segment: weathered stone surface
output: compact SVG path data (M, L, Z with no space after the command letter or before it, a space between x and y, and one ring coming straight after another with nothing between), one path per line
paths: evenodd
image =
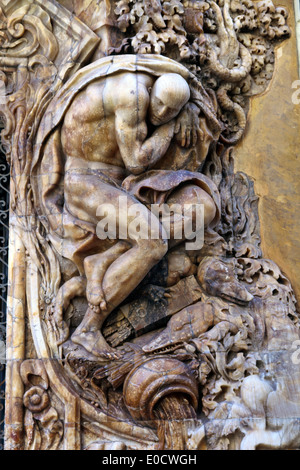
M259 212L262 242L262 249L265 257L275 261L292 282L298 301L300 293L298 280L300 271L299 217L295 214L299 213L300 190L299 179L299 152L300 138L298 130L300 117L299 90L299 65L297 59L297 46L294 11L292 2L287 0L280 3L289 10L289 18L288 22L292 30L292 38L276 48L276 72L267 93L251 101L251 118L248 123L247 130L243 139L234 151L236 170L245 172L254 179L256 193L259 198Z

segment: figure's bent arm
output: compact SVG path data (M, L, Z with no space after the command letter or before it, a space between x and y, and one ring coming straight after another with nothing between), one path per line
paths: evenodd
M175 123L174 119L156 129L152 136L147 139L148 131L146 120L149 102L149 94L144 90L139 93L139 100L129 97L127 105L119 108L116 112L116 131L119 149L125 165L128 170L134 174L139 174L155 165L155 163L163 157L168 149L171 141L174 135Z

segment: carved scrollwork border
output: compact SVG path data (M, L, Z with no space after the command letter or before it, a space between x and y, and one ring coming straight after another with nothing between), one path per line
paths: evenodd
M39 89L39 99L33 100L31 111L35 111L35 122L39 123L39 114L61 83L82 66L99 42L99 38L85 25L70 15L68 11L56 2L36 0L1 0L1 11L5 36L7 28L11 28L7 38L11 38L16 49L14 54L6 56L5 51L0 57L0 65L5 71L1 76L5 89L3 106L6 128L1 135L6 146L6 155L14 163L19 160L19 164L11 166L11 174L18 178L27 171L21 170L24 159L19 157L16 147L10 145L12 134L16 141L20 141L22 132L16 123L21 119L25 126L27 140L34 130L27 119L25 101L29 91L32 96ZM27 308L34 304L34 300L26 295L26 276L33 274L27 261L28 256L21 235L10 229L9 238L9 260L7 264L9 284L8 288L7 309L5 408L5 450L24 450L24 394L26 390L19 370L25 358ZM61 389L69 396L63 397L65 420L68 425L63 437L63 448L75 450L80 448L80 415L77 397L68 394L68 385L63 383ZM69 53L61 55L56 36L60 36L68 43ZM11 178L10 187L11 207L14 207L15 181ZM20 90L15 88L16 80L11 78L12 74L17 74L24 86ZM22 35L28 25L32 34L28 42L22 40ZM51 375L53 360L44 365ZM46 81L40 76L38 70L46 73ZM26 212L20 206L20 221ZM45 359L50 356L43 351L40 356ZM39 27L45 34L38 33ZM38 315L38 310L32 310ZM32 82L36 79L36 85Z
M9 214L9 168L6 160L4 151L0 144L0 450L2 450L4 446L4 426L5 404L5 355L6 325L6 309L8 280L8 258Z

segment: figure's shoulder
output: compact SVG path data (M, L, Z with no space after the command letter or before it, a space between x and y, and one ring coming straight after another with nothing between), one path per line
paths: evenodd
M119 110L137 107L140 115L146 112L149 104L150 96L150 89L154 80L142 74L131 72L123 72L107 77L103 77L93 81L86 86L75 98L72 107L79 105L82 110L88 105L89 110L95 109L99 110L104 108L109 113L117 112Z
M107 86L105 90L105 94L112 94L115 100L117 107L124 106L138 106L140 110L145 106L146 108L149 103L149 87L152 83L151 80L148 80L143 77L142 74L137 73L125 72L117 75L108 81Z

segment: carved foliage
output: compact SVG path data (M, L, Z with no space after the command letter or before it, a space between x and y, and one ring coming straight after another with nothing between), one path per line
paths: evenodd
M228 144L235 144L241 137L245 129L248 100L241 100L241 96L255 95L265 90L272 77L274 69L274 43L291 33L286 23L287 11L281 7L275 7L271 0L256 2L241 0L199 1L159 0L152 2L122 0L116 3L115 13L117 17L117 25L127 36L126 51L130 50L128 39L134 53L154 53L166 55L184 63L209 87L216 91L219 105L221 118L224 123L225 136Z

